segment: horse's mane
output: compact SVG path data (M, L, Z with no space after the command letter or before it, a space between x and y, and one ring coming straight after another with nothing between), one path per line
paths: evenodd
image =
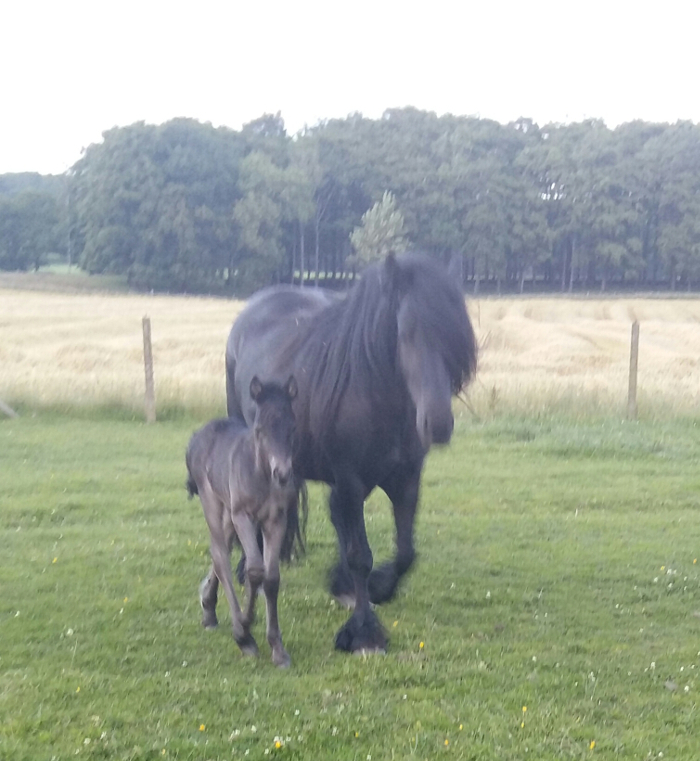
M360 280L343 299L331 305L315 316L302 344L293 347L303 358L303 364L310 374L311 414L320 427L316 430L327 430L334 421L339 403L352 386L365 393L376 394L381 398L402 393L402 389L397 383L399 372L396 365L397 349L397 311L402 298L407 299L430 343L437 347L446 364L455 395L465 386L476 370L477 349L475 337L467 315L462 294L441 268L425 258L414 256L406 256L390 262L372 265L364 271Z
M466 310L464 296L460 289L450 278L446 270L422 257L410 256L399 260L403 272L402 277L408 280L407 293L419 324L430 342L444 359L451 380L453 394L457 395L465 388L476 372L478 353L476 338Z

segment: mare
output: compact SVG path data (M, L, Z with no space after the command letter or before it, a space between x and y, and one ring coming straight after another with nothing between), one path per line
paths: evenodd
M296 380L291 375L284 386L274 383L263 384L256 375L249 383L249 397L254 410L250 429L241 417L212 421L193 434L188 446L186 457L188 473L187 487L190 496L199 495L211 537L212 566L200 589L204 627L217 627L216 607L218 584L222 583L230 606L234 639L245 655L258 655L257 644L250 632L257 592L262 584L266 600L267 636L274 664L284 668L291 663L283 644L278 621L277 602L280 578L279 561L284 545L296 536L300 539L298 516L299 493L304 489L294 477L292 464L295 424L292 402L297 394ZM230 560L231 547L237 539L247 558L246 586L247 604L245 611L241 610L233 587ZM262 532L262 552L258 545L257 532Z
M443 268L426 258L417 256L391 257L368 268L344 298L316 289L276 286L254 294L231 328L226 350L227 414L254 420L255 408L245 391L255 373L276 379L294 373L299 392L294 402L298 440L293 466L299 478L322 481L330 485L330 516L337 533L339 560L331 575L331 593L355 608L335 637L336 648L350 652L385 651L387 636L370 604L385 602L394 596L399 580L414 563L414 526L423 462L432 444L448 444L455 424L450 399L464 388L476 370L477 346L461 289ZM365 530L364 501L377 485L392 501L396 532L396 557L373 571L373 558Z

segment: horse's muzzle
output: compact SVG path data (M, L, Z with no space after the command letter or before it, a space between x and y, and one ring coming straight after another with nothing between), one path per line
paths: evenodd
M434 444L447 444L450 442L454 427L454 419L451 413L444 415L438 415L432 416L425 414L418 414L417 425L418 432L422 445L426 451Z

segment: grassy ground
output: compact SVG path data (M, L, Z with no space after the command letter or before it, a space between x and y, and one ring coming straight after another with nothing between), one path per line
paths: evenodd
M333 652L333 635L347 616L324 592L326 570L334 558L334 540L320 488L312 490L308 557L283 572L279 617L293 668L283 673L271 665L260 619L256 625L262 654L258 661L243 660L231 638L227 609L220 603L221 628L211 633L201 629L196 587L207 568L207 533L199 504L185 501L183 451L195 421L175 420L151 426L119 419L77 419L45 414L0 422L0 589L0 758L4 761L43 759L229 759L234 758L357 759L452 758L477 759L697 759L700 630L700 482L697 421L624 423L610 420L572 424L563 418L500 418L479 424L464 414L449 448L430 454L417 530L418 565L395 601L378 610L392 640L386 657L353 657ZM386 501L375 495L367 505L368 532L378 561L391 550L392 529Z

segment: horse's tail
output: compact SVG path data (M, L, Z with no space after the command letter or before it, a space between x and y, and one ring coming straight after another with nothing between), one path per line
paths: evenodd
M308 518L308 493L305 481L295 479L296 493L295 497L287 512L287 524L280 554L281 559L288 562L305 554L306 527Z
M236 393L235 381L236 367L236 361L231 348L227 345L225 360L226 390L227 417L244 417L241 405Z

